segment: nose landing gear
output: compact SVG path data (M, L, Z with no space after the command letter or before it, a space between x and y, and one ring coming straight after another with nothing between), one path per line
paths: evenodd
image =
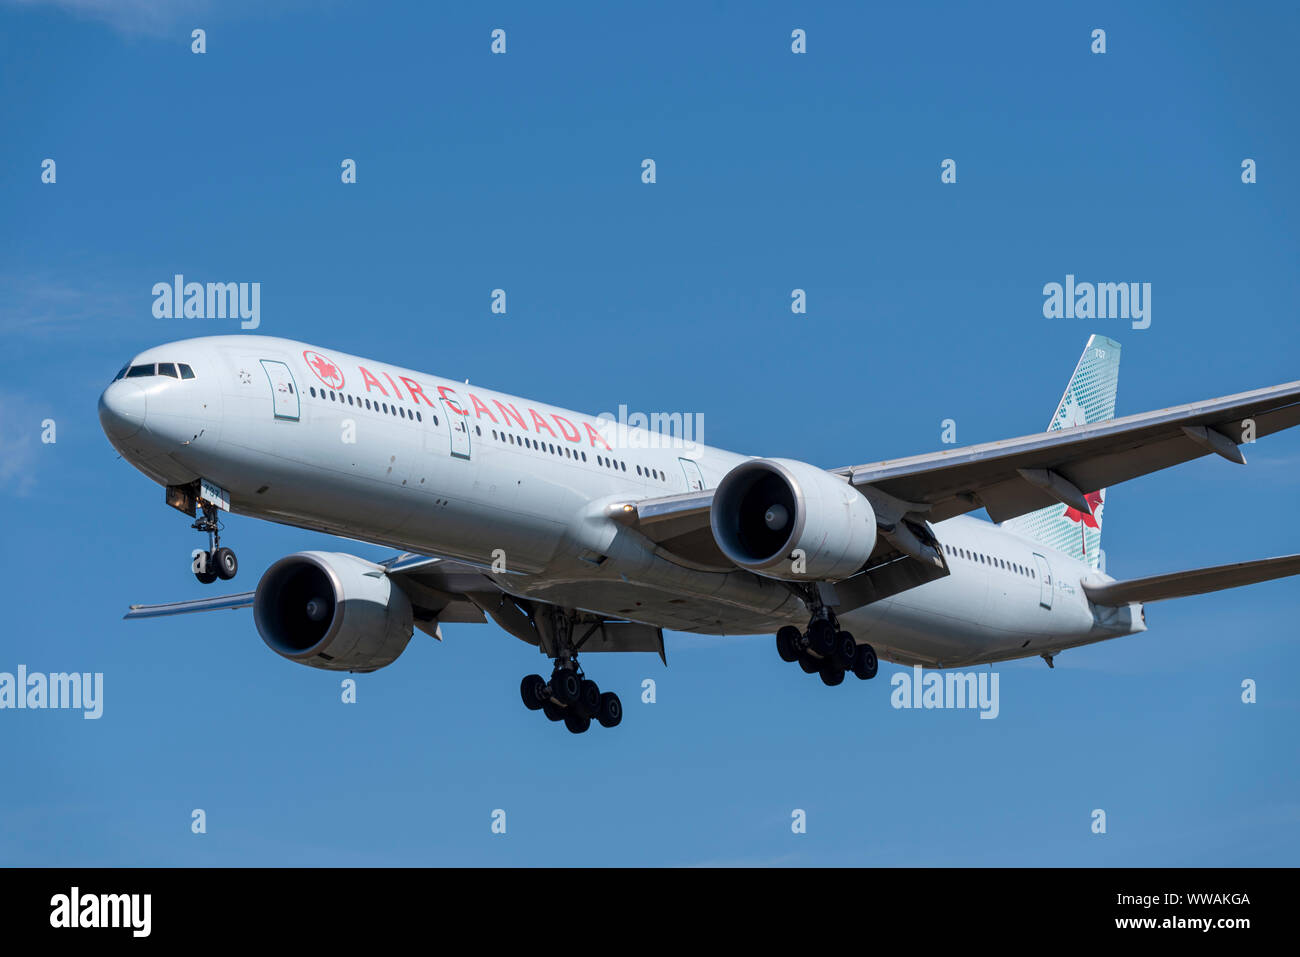
M219 511L217 507L206 501L199 503L203 512L192 525L194 529L209 534L209 549L205 552L196 550L193 557L192 570L197 580L203 584L211 584L219 578L223 580L231 580L236 576L238 569L237 557L232 549L220 545L220 534L221 524L218 517Z

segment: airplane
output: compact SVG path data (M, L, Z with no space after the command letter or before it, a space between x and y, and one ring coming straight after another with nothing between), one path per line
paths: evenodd
M262 641L288 661L328 671L371 672L397 660L417 630L441 640L443 624L491 621L553 661L550 677L531 673L520 682L523 704L576 733L621 722L622 701L587 677L578 654L649 652L665 658L663 629L712 636L774 634L779 656L829 685L876 676L879 661L946 669L1041 655L1050 667L1060 651L1146 631L1145 604L1300 574L1300 554L1120 581L1106 574L1100 540L1108 487L1211 453L1244 465L1242 445L1300 423L1300 381L1115 419L1120 343L1091 335L1046 432L831 470L791 459L748 456L448 379L283 338L237 335L187 339L147 349L126 363L98 400L102 429L125 460L165 489L165 502L189 516L209 547L195 550L192 571L203 584L235 578L239 562L220 537L225 511L399 550L378 564L347 552L302 551L271 563L250 593L129 608L128 620L250 606Z

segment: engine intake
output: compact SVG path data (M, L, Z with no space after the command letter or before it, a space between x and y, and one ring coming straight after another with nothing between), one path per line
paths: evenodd
M870 503L844 479L803 462L786 459L754 459L736 466L721 480L714 494L710 518L714 539L726 557L739 566L765 576L785 580L834 581L851 576L866 564L876 543L876 518Z
M413 614L409 598L389 580L382 567L346 553L302 552L283 558L271 566L259 581L254 600L254 622L265 644L278 654L300 664L327 670L369 672L392 663L403 652L413 634Z

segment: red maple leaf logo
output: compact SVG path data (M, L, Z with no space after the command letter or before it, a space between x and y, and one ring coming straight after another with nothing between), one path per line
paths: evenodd
M1085 499L1091 510L1091 514L1084 514L1072 507L1067 507L1064 516L1069 520L1080 524L1081 540L1081 556L1086 558L1087 554L1085 526L1100 530L1096 517L1097 509L1103 505L1103 496L1100 490L1085 495Z
M332 361L317 353L305 350L303 354L309 366L320 380L326 385L335 389L342 389L344 382L344 377L340 369Z
M1095 517L1097 509L1103 505L1102 491L1096 491L1085 495L1085 499L1091 510L1091 514L1084 514L1072 507L1067 507L1064 516L1072 522L1082 522L1082 524L1095 529L1100 527Z

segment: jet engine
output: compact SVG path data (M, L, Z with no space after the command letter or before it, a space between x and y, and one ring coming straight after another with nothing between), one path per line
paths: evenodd
M307 551L287 556L269 567L258 583L253 606L256 626L266 645L278 654L297 663L325 670L371 672L392 663L404 650L413 634L413 609L405 593L388 578L381 566L348 554Z
M876 542L876 518L869 501L843 478L799 461L784 459L754 459L736 466L720 482L713 496L710 519L713 535L721 551L736 565L767 577L784 580L833 581L849 577L866 565Z

